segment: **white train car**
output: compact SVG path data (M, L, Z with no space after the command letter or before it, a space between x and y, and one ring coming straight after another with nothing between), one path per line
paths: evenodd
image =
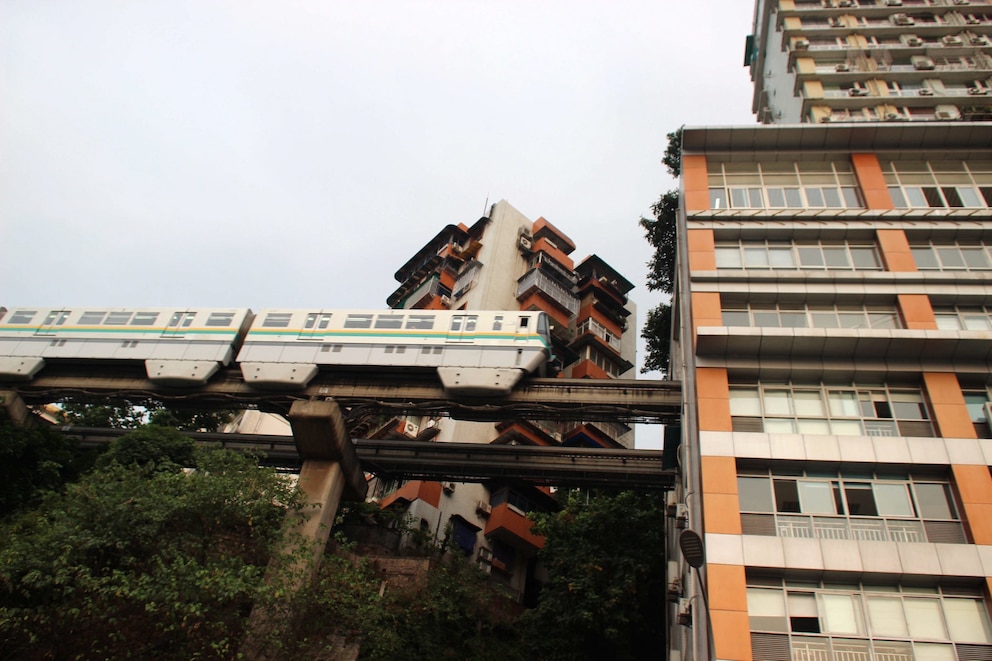
M543 375L552 353L547 316L541 312L507 311L355 310L296 310L270 309L261 311L255 318L245 338L237 359L246 383L261 388L296 388L305 386L322 367L369 368L383 370L436 370L448 394L482 396L507 395L525 374L536 373Z
M9 310L0 308L0 378L12 380L30 380L45 366L46 361L83 361L87 360L144 362L148 379L165 385L190 386L203 384L223 365L228 365L234 357L239 339L247 329L252 316L249 309L135 308L88 308L66 309L18 308Z

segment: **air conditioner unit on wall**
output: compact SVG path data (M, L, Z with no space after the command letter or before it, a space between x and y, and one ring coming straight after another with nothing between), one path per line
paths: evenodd
M450 494L454 492L456 487L455 483L451 482L442 483L442 489L446 494Z
M684 626L691 626L692 622L692 616L691 601L688 599L680 599L678 604L677 623Z
M476 509L477 512L480 516L487 517L491 514L492 509L490 503L481 500L477 502Z

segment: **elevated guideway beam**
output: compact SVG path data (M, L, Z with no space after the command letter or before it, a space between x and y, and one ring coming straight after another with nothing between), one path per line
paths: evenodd
M669 490L674 484L675 470L664 468L660 451L455 443L437 443L402 440L381 440L353 439L353 445L362 470L385 478L422 479L435 481L484 482L493 479L518 479L546 486L576 486L644 490ZM264 456L269 463L293 469L301 465L295 442L291 436L185 432L199 442L242 451L252 451ZM106 443L130 430L74 427L62 427L62 432L80 439L83 445L92 446Z
M49 403L68 397L112 397L159 400L186 407L255 408L287 414L294 401L333 398L344 409L362 405L392 415L444 412L454 418L493 421L515 418L596 421L618 421L628 423L664 423L678 421L681 409L681 382L644 380L530 379L519 385L506 397L451 400L438 381L419 374L394 374L322 372L302 390L277 392L257 390L246 384L238 368L227 368L219 372L205 386L189 389L167 388L147 380L141 367L90 364L86 365L51 365L29 382L0 383L0 387L14 391L29 405Z

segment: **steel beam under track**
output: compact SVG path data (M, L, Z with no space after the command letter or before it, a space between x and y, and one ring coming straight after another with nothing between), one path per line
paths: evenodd
M48 365L32 381L0 383L2 387L16 391L27 404L43 404L70 397L111 397L160 400L178 406L226 408L253 407L285 414L295 400L333 398L344 408L363 406L389 415L443 413L455 418L494 421L512 418L596 421L611 420L632 423L663 423L678 421L681 410L681 386L680 382L653 380L527 379L504 398L478 398L453 400L445 393L437 379L414 373L393 374L322 372L306 387L297 391L274 392L257 390L246 384L237 368L226 368L201 387L183 389L162 387L147 379L142 368L107 365Z
M673 487L676 472L662 468L662 452L629 450L550 447L355 439L354 444L364 471L389 479L418 479L459 482L485 482L491 480L522 480L546 486L574 486L645 490L664 490ZM199 442L242 451L251 451L266 457L268 462L288 468L299 467L300 461L293 438L289 436L184 432ZM61 432L79 438L83 446L94 446L106 443L131 430L72 427L62 427Z

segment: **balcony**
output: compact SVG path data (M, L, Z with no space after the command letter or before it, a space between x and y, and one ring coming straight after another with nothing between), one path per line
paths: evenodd
M518 280L518 285L516 296L518 301L534 293L539 293L568 313L570 317L575 315L579 308L579 301L575 294L539 269L532 269Z
M592 334L599 338L605 345L619 354L621 350L620 345L621 342L620 337L612 333L594 319L590 317L577 326L576 332L580 335L586 333Z
M508 503L504 503L493 506L483 534L488 538L499 539L515 547L523 546L533 550L538 550L544 547L545 541L543 537L534 534L530 531L533 523L520 511Z
M926 521L903 519L839 517L833 516L752 514L744 513L741 517L743 534L809 539L904 542L909 543L967 543L961 521Z

